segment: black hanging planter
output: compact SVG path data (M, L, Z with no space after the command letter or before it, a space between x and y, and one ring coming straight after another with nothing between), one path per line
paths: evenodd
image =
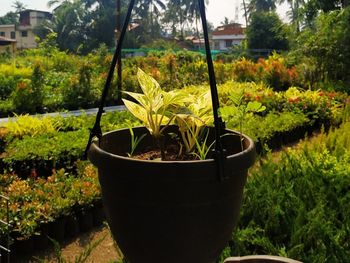
M128 129L123 129L104 134L100 140L94 140L89 150L88 157L98 168L104 206L108 223L115 239L122 252L131 263L146 262L160 262L175 263L198 262L205 263L214 262L218 257L230 238L239 213L243 190L247 175L247 169L253 164L255 157L254 145L251 139L244 137L244 151L240 151L240 136L227 136L222 145L231 150L225 161L225 179L221 182L217 177L217 166L214 159L193 161L148 161L138 160L121 156L130 148L129 141L130 134ZM135 135L140 135L147 132L145 127L134 128ZM146 138L145 143L152 138Z
M246 136L242 135L243 143L243 151L241 147L241 138L237 132L226 129L217 112L219 105L214 72L211 58L203 0L199 0L206 46L208 68L210 80L215 127L210 128L209 138L216 143L213 159L189 161L151 161L141 160L125 157L125 153L130 150L130 134L129 129L116 130L102 135L100 121L107 92L111 82L117 58L120 54L122 43L135 0L131 0L121 34L107 79L95 124L92 130L86 151L90 160L98 169L106 218L116 242L127 259L132 263L164 262L169 263L184 263L191 262L209 263L215 261L231 237L233 229L238 218L248 168L255 162L255 150L253 141ZM133 128L135 136L140 136L148 133L145 127ZM152 142L152 138L148 135L140 144L147 144ZM234 135L220 136L229 133Z

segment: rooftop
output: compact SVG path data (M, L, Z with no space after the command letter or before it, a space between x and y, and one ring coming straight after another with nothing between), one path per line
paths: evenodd
M16 40L3 37L0 36L0 46L11 45L9 44L17 42Z
M245 30L245 28L241 27L241 24L235 23L231 24L230 24L217 27L212 33L212 35L243 35Z

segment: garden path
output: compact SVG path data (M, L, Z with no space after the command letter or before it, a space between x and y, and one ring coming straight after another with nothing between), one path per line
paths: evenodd
M84 262L89 263L117 263L121 258L119 250L117 249L109 231L108 227L104 226L97 227L72 239L69 239L60 244L61 252L60 260L56 257L56 253L53 247L43 251L36 251L28 255L20 255L12 260L10 262L23 263L34 262L49 263L53 262L70 263L80 263ZM83 261L76 259L89 249L88 247L92 247L92 250L86 261ZM96 247L93 245L96 244Z

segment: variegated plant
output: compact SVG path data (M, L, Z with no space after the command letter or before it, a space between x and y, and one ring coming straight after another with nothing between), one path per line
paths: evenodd
M193 96L187 97L186 106L186 111L175 115L175 123L179 126L179 130L181 134L182 139L185 150L187 154L193 152L194 148L197 144L203 127L210 125L214 121L211 112L211 96L209 91L197 96Z
M136 117L141 120L150 133L154 138L158 145L161 151L162 159L165 159L164 148L162 142L162 138L163 132L167 125L169 125L175 116L173 112L174 108L176 108L184 102L184 97L179 91L172 91L166 92L161 89L157 81L140 69L138 69L137 76L139 83L143 93L124 92L136 100L137 103L126 99L122 99L127 109Z
M143 123L149 131L152 136L159 138L162 134L164 127L170 123L174 116L171 109L182 104L184 100L184 96L177 91L172 91L166 92L162 90L156 80L140 69L138 69L137 76L140 86L144 94L131 92L124 92L136 100L138 103L125 99L123 101L128 110L136 117L143 122Z

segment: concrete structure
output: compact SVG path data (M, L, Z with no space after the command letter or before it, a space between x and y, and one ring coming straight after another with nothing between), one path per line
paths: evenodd
M197 49L204 49L205 45L205 43L204 38L199 38L196 36L188 36L184 38L186 39L185 40L190 42L192 43L194 48Z
M7 50L13 54L15 53L16 49L16 42L18 42L14 39L10 39L5 37L1 37L0 35L0 53L4 52L8 51Z
M20 16L18 25L10 24L12 25L0 25L0 36L11 39L15 39L17 42L17 49L34 48L38 46L35 40L35 35L33 31L35 27L39 26L42 22L48 19L51 19L52 15L48 12L28 9L19 13Z
M212 32L213 49L216 50L226 50L232 47L232 46L239 45L246 37L245 32L245 28L242 27L241 24L235 23L231 23L233 24L224 25L217 28Z

